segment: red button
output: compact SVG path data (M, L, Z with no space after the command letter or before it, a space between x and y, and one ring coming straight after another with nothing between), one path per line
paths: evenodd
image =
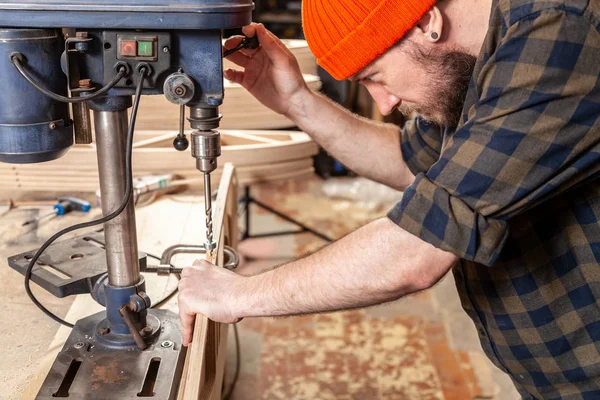
M136 55L136 41L130 40L122 40L121 43L121 52L120 52L122 56L130 56L135 57Z

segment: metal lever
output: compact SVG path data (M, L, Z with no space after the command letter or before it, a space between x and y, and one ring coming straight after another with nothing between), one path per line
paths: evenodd
M258 37L255 33L255 36L251 37L244 37L244 39L235 47L231 49L227 50L223 53L223 57L227 57L232 54L240 50L245 48L250 49L254 49L258 48L260 44L258 38Z
M179 151L186 151L189 146L189 142L184 132L185 116L185 105L181 104L180 107L180 115L179 128L179 132L176 138L174 139L173 144L174 148Z
M135 311L132 304L127 304L122 306L119 310L119 312L130 331L133 337L136 344L140 350L145 350L148 346L135 326L131 317L131 313Z

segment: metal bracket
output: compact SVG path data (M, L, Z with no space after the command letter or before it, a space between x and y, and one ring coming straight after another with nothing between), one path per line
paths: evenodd
M177 254L205 254L206 250L204 245L185 245L182 244L169 247L162 253L160 265L153 266L148 266L146 263L140 272L155 273L159 275L179 274L182 272L182 268L176 268L171 265L172 258ZM240 259L238 253L232 248L228 246L224 246L224 268L232 270L238 267Z
M31 280L55 296L60 298L76 294L92 293L96 282L106 271L106 256L104 248L104 234L96 232L78 236L74 238L54 243L46 249L39 259L37 265L33 268ZM19 254L8 258L9 267L24 275L31 260L38 249ZM146 257L143 253L140 258L140 268L145 269Z

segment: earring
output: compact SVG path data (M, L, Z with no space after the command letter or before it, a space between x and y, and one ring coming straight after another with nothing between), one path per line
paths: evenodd
M437 40L439 38L439 34L437 32L433 32L432 34L431 32L431 37L433 40Z

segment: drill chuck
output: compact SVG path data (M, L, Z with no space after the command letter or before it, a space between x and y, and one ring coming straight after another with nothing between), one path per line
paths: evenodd
M209 173L214 171L217 167L217 157L221 156L220 135L217 131L209 130L211 131L195 131L191 133L192 145L192 155L197 161L197 169L204 173Z

